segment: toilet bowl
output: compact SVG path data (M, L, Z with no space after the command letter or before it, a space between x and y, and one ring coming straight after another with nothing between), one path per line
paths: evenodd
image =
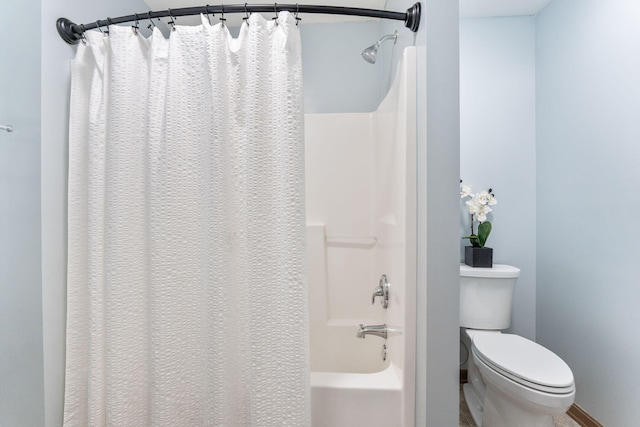
M570 368L561 358L543 346L518 335L503 333L499 330L510 327L511 297L520 270L514 267L497 265L492 269L475 269L461 264L461 304L460 323L471 344L468 368L468 383L463 386L464 395L475 423L480 427L554 427L553 416L567 411L574 401L575 395L574 377Z
M492 331L464 330L472 341L469 369L469 382L462 387L476 424L480 427L554 427L552 416L566 412L573 403L575 396L575 387L572 372L565 362L549 350L521 336Z

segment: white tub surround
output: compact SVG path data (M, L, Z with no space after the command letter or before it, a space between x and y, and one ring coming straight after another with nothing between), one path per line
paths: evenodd
M309 270L312 409L313 427L368 426L414 426L415 363L416 203L415 147L416 143L415 48L406 48L391 89L374 113L306 114L306 173L307 251ZM388 308L384 309L377 297L372 305L372 294L384 273L390 282ZM360 340L355 336L359 325L387 325L387 340L371 334ZM386 360L381 356L386 349Z

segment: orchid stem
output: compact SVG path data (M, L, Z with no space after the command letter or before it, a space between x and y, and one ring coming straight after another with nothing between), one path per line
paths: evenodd
M473 217L473 214L470 214L470 219L471 233L472 237L474 234Z

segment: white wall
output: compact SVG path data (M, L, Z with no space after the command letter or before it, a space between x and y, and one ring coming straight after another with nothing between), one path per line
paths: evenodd
M636 189L640 178L640 121L640 4L628 0L584 1L554 0L537 17L537 173L537 261L537 336L539 341L563 357L575 372L577 391L576 402L606 426L628 427L638 425L637 404L640 400L638 361L640 357L638 341L640 286L638 275L640 248L634 233L640 207L640 198Z
M40 0L27 0L19 2L4 2L2 9L2 21L0 31L0 124L13 126L13 133L0 131L0 424L4 427L42 426L44 416L43 387L40 245L40 83L40 31L39 26Z
M311 371L368 373L380 371L389 364L380 358L383 341L378 338L357 340L355 336L358 324L383 324L384 309L378 304L372 305L370 301L372 291L377 286L376 263L377 250L374 211L376 203L375 172L375 136L372 130L372 113L343 113L339 114L305 114L305 185L307 236L307 256L309 267Z
M503 18L466 19L460 20L460 119L461 123L460 150L460 177L477 191L493 188L498 203L488 218L494 227L486 244L494 249L494 263L514 265L522 270L514 291L512 323L509 331L535 340L536 244L535 130L535 17L509 17ZM460 237L470 235L469 218L464 201L461 201ZM461 259L464 259L464 246L468 245L468 240L460 240Z
M407 47L404 51L392 85L384 100L372 118L372 128L376 142L375 184L376 192L375 224L377 240L376 272L379 277L384 273L389 281L389 303L383 314L384 322L390 330L387 342L389 359L399 375L402 383L402 426L411 427L415 424L415 401L416 281L417 260L416 245L416 191L417 185L415 161L416 153L416 47Z
M413 394L414 390L415 263L415 107L415 48L409 48L403 57L402 68L392 89L376 111L372 113L305 114L307 252L309 265L311 371L358 372L377 372L392 364L399 376L408 397L404 400L408 422L402 425L412 425L414 416ZM356 340L353 331L360 322L369 325L386 323L390 331L386 343L377 338ZM389 305L386 310L377 302L373 304L369 300L383 273L390 281ZM381 357L383 343L388 347L386 364ZM405 360L407 338L411 352ZM411 295L408 305L406 294Z

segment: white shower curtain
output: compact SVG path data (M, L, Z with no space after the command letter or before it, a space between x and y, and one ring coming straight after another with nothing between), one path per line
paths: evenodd
M64 426L225 426L308 426L310 422L305 251L303 107L299 32L291 15L281 12L277 23L254 14L235 40L223 25L177 26L167 41L156 29L149 40L137 35L128 27L111 26L108 38L95 30L87 33L87 46L80 44L72 68L69 164L69 225L66 383Z

